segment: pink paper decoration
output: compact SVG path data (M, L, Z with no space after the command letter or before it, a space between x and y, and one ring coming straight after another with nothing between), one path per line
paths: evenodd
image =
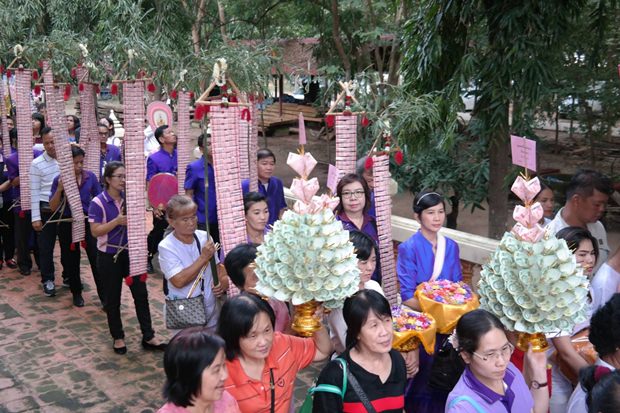
M298 124L299 134L299 144L301 145L305 145L306 143L306 137L305 124L303 114L301 111L299 114Z
M338 178L340 175L340 171L333 165L329 164L328 169L328 174L327 179L326 186L331 190L332 194L335 194L337 189Z
M512 186L511 191L520 199L526 204L529 204L536 196L540 192L541 188L540 182L538 178L534 178L527 181L522 177L518 176Z
M531 207L526 207L519 205L516 206L513 215L513 219L528 228L531 228L537 224L542 218L544 214L543 208L539 202L535 202Z
M536 171L536 141L519 136L511 135L511 146L512 160L513 164L535 171Z
M287 159L287 164L301 177L305 179L309 176L312 171L317 164L317 162L310 152L306 152L303 154L298 154L290 152Z
M9 131L7 121L7 112L5 96L5 84L2 76L0 74L0 109L1 125L3 150L4 158L8 157L11 153L11 149Z
M239 153L240 175L241 179L249 179L250 175L250 159L251 159L256 157L256 152L252 153L250 151L250 142L252 131L252 116L248 109L248 113L250 113L249 120L246 115L245 118L242 114L239 119Z
M140 81L123 83L124 117L125 138L124 140L126 175L126 201L128 247L130 267L130 276L139 276L147 273L147 242L145 217L146 203L145 195L146 163L144 156L144 136L143 132L145 115L144 98L144 83Z
M398 295L398 288L392 239L392 226L391 222L392 202L389 192L390 179L389 164L389 156L385 154L373 157L374 164L373 169L373 173L375 188L375 200L377 229L379 241L379 249L383 287L386 297L392 306L397 305Z
M187 166L190 162L191 153L193 149L190 144L190 103L189 92L181 91L178 96L178 106L177 104L178 118L177 161L178 164L177 169L178 191L179 194L184 193L184 186ZM204 142L205 146L208 142Z
M258 185L257 162L256 154L258 150L258 120L257 107L255 103L251 101L250 111L251 117L251 132L249 138L249 148L248 150L249 158L248 162L249 166L249 184L250 191L258 192Z
M336 137L336 166L340 172L339 180L344 175L350 173L355 173L357 148L356 146L357 124L357 115L337 115L335 129Z
M293 179L291 186L291 190L297 199L307 204L311 202L314 195L318 192L319 188L318 180L316 177L309 180L297 179L298 178Z
M246 224L243 208L243 198L241 184L239 153L240 147L240 134L239 127L240 107L231 107L211 106L209 113L212 143L211 147L213 156L218 212L218 219L220 231L220 242L225 255L236 245L247 242ZM230 286L228 292L231 297L239 292L234 286Z
M83 66L79 66L76 70L78 79L83 79L82 88L78 88L80 104L80 111L81 117L80 144L85 150L86 154L85 159L85 169L91 171L99 178L101 174L100 165L101 150L98 132L97 116L95 104L96 90L96 85L87 82L88 78L88 70Z
M53 129L54 143L56 153L56 157L59 167L63 183L65 195L73 218L72 227L72 242L76 243L85 239L85 218L75 174L74 169L70 143L69 142L66 123L65 104L63 96L64 92L54 85L54 78L51 66L48 61L43 61L43 74L47 105L47 125Z
M15 70L15 77L16 91L15 95L16 107L16 126L18 133L18 149L20 180L20 206L23 211L31 211L30 169L33 159L33 153L32 148L33 144L32 125L30 102L30 92L31 70Z

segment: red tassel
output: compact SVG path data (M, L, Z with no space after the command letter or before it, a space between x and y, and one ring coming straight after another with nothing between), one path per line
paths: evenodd
M178 96L178 94L176 90L171 90L170 94L170 98L176 100Z
M75 67L71 69L71 77L75 79L77 76L77 71Z
M394 159L397 165L401 166L404 160L404 156L402 152L400 150L396 152L394 156Z
M18 214L20 219L24 219L25 217L25 211L21 210L23 211L18 212L20 213ZM9 71L8 73L10 73Z
M251 121L251 115L249 109L245 108L244 108L241 113L241 118L242 120Z
M237 97L235 95L231 95L233 96L230 96L229 101L231 103L237 103L238 101Z
M153 93L155 92L156 88L154 84L154 82L153 84L152 82L148 84L147 87L148 92Z
M76 243L71 243L70 245L70 249L71 251L75 251L76 249Z
M220 90L223 92L221 93L225 93L227 90L227 85L222 85L220 88Z
M368 127L370 123L369 119L364 115L361 120L361 123L362 127Z
M41 92L41 87L38 85L37 84L34 88L34 93L35 95L39 95Z
M86 250L87 249L87 245L85 240L82 240L80 243L81 247Z
M37 63L39 68L43 69L43 61L41 60L40 59Z
M6 74L7 78L8 79L12 77L12 73L11 70L8 70Z
M39 75L38 71L34 70L33 72L32 70L32 77L34 81L35 79L35 81L39 79Z
M366 160L364 166L366 170L369 170L373 168L374 161L373 160L372 156L369 155Z
M205 109L204 105L196 105L194 115L194 119L198 121L202 120L205 114Z
M194 99L194 92L190 91L189 94L189 98L190 100Z
M95 89L95 93L98 94L100 93L100 86L98 85L96 85Z
M124 278L126 285L130 287L133 285L134 280L132 276L128 276Z
M144 70L140 70L137 75L137 79L142 79L146 73L145 72Z
M63 98L66 101L68 101L70 97L71 93L71 86L70 84L66 84L65 86Z
M117 95L118 93L118 84L114 83L113 85L112 83L111 90L111 94L113 95Z
M0 65L0 75L3 75L5 72L5 67L4 65Z
M148 277L147 273L144 273L139 276L139 278L140 282L145 283L146 283Z
M327 115L325 119L327 127L331 128L334 127L335 123L335 117L332 115Z
M83 83L79 83L78 88L79 92L83 92L84 90L84 85Z

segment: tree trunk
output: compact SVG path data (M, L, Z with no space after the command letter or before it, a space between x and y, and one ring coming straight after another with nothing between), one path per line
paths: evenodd
M391 47L388 74L388 83L391 85L397 85L399 76L398 75L400 64L401 57L400 48L400 37L397 35L395 35ZM398 8L395 19L395 27L400 27L405 13L405 4L404 0L400 0Z
M489 163L489 188L488 193L489 215L488 219L489 229L488 233L490 238L500 239L506 230L506 226L508 215L508 195L507 190L504 186L504 180L508 173L511 164L510 159L510 147L508 137L508 126L507 122L508 116L505 116L506 122L503 128L498 128L498 130L489 137L490 142L488 147Z
M332 28L332 35L335 46L339 56L343 64L345 71L345 75L347 81L351 78L351 64L349 59L344 49L340 35L340 27L338 7L338 0L331 0Z
M205 15L206 5L206 0L200 0L199 6L198 6L196 18L193 23L191 33L192 37L192 41L194 52L197 56L200 52L201 34L201 26Z
M447 216L447 227L451 229L457 229L457 222L459 213L460 199L460 195L457 190L454 195L450 196L451 212Z
M221 0L218 0L217 2L220 27L220 31L222 38L223 42L227 44L229 43L229 39L226 32L226 23L224 10L224 6Z

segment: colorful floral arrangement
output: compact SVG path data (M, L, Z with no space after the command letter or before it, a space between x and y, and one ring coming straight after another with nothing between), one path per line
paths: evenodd
M421 294L437 302L446 304L457 305L462 305L472 300L473 294L471 288L465 282L454 282L447 280L436 280L422 283L420 288Z
M324 195L320 197L314 196L319 187L316 178L306 179L316 162L308 152L300 155L290 154L288 162L303 178L294 180L291 189L299 199L291 210L286 211L280 220L274 223L272 231L266 234L264 243L257 248L256 268L255 272L258 278L256 289L259 293L283 301L291 301L293 305L299 305L313 300L323 303L326 308L341 308L345 298L350 296L358 290L360 281L357 260L353 245L349 240L349 232L343 229L342 223L336 220L332 210L338 203L338 199Z
M430 315L415 311L403 306L393 306L392 311L393 327L394 335L393 348L403 352L410 351L418 347L418 345L421 341L427 352L432 353L434 349L436 330L435 321Z
M496 315L509 330L532 334L573 330L575 324L586 320L588 280L565 241L557 238L539 226L538 222L542 217L542 208L539 203L531 203L541 188L537 178L528 180L518 177L511 190L524 202L525 206L517 206L513 214L517 223L510 232L505 233L498 248L492 254L490 262L482 268L479 289L482 307Z

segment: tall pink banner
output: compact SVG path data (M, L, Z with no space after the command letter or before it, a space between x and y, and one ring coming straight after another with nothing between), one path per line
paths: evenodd
M85 162L85 169L92 171L99 179L101 174L100 166L101 150L97 125L96 100L96 85L88 82L89 78L87 69L80 67L78 70L78 79L83 82L81 90L79 90L80 111L81 119L80 144L86 153Z
M7 121L7 115L6 96L8 96L8 93L5 94L5 86L4 81L1 74L0 76L0 114L1 118L0 122L2 135L3 153L4 157L8 157L11 153L11 149L9 131Z
M190 161L190 157L193 149L190 140L190 103L189 92L181 91L179 94L177 110L178 110L178 124L177 155L177 161L178 165L177 169L178 191L179 195L184 193L184 185L186 173L186 168Z
M335 165L340 172L339 180L344 174L355 173L357 156L357 115L337 115L336 118L335 130L336 136L336 150Z
M20 180L20 206L23 211L27 211L31 210L30 167L33 160L33 154L32 115L30 103L30 92L31 70L21 69L15 70L16 94L16 126L18 133L18 149Z

